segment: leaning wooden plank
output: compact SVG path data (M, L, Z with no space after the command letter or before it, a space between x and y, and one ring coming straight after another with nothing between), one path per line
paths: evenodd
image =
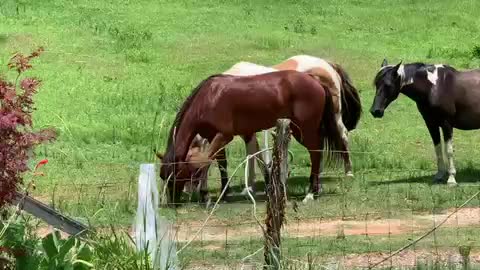
M65 216L56 211L45 204L29 196L16 192L16 195L11 204L18 205L23 210L27 212L36 217L41 219L50 225L62 231L71 235L80 235L85 233L88 228L87 226L79 222Z

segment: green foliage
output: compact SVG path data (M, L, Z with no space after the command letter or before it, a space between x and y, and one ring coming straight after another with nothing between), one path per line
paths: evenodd
M93 264L91 263L92 257L92 253L91 249L87 243L83 242L72 236L66 239L62 239L59 231L54 231L43 238L41 242L43 250L43 256L39 266L43 269L54 270L85 270L93 268Z
M2 251L0 251L0 255L4 254L10 257L18 270L24 270L37 269L41 259L41 257L37 250L38 238L35 234L29 219L27 219L23 216L19 216L14 213L10 213L10 218L6 220L0 220L0 247L2 247Z
M87 270L93 268L92 261L92 252L91 247L87 243L72 236L66 239L62 239L59 231L55 231L42 238L37 237L37 226L33 224L33 220L26 215L19 215L13 212L8 219L0 221L0 255L6 255L12 259L15 269L22 270Z
M360 89L364 113L357 129L349 134L355 177L344 186L339 184L342 178L325 177L324 185L325 195L310 205L302 206L298 215L289 212L289 218L303 219L311 217L334 218L341 214L363 218L369 213L399 211L437 211L456 206L476 191L471 185L478 182L480 161L479 132L455 131L455 158L460 186L454 189L430 184L436 168L432 143L427 130L414 104L403 96L390 106L382 120L375 120L367 113L374 94L372 80L384 57L394 60L447 63L460 68L478 67L480 62L477 36L480 30L477 20L480 1L397 1L393 4L384 0L328 1L196 1L190 0L168 1L46 1L24 1L18 17L14 1L0 1L3 8L0 13L0 50L0 67L8 61L8 52L27 51L44 44L47 50L42 60L31 73L46 81L35 100L38 108L34 114L36 127L53 125L60 130L60 136L54 144L37 149L37 154L50 160L45 180L37 183L36 195L54 198L56 207L72 216L89 217L93 224L103 226L114 221L119 225L129 226L136 199L135 192L128 192L130 184L135 186L139 162L153 161L151 148L164 149L168 131L176 110L195 85L209 75L223 71L240 60L270 65L297 54L310 54L336 61L346 68L356 86ZM93 251L95 264L100 269L125 269L119 262L139 268L143 259L135 254L131 241L125 235L118 238L98 240L105 248L96 245ZM293 198L302 196L308 183L309 163L308 153L297 142L292 142L291 150L295 152L289 189ZM215 217L220 223L237 224L251 217L251 206L246 204L220 206ZM194 204L181 210L161 209L162 213L180 221L205 219L204 210ZM245 155L244 142L236 140L228 146L229 173ZM213 166L209 188L215 193L219 190L218 170ZM367 243L355 242L347 252L368 252ZM230 249L239 248L237 260L246 257L244 245L231 245ZM338 249L331 240L317 245L324 250ZM292 251L304 254L313 247L299 248L292 243ZM232 183L234 189L241 189L243 182L238 175ZM327 169L328 174L340 175L339 167ZM212 250L210 257L229 258ZM385 243L374 250L386 250ZM200 257L201 251L191 253ZM58 187L52 197L53 186Z
M151 269L151 264L147 253L141 253L137 252L134 242L126 232L119 233L112 227L110 232L107 234L96 234L93 238L94 255L95 259L96 269L115 270L146 270Z

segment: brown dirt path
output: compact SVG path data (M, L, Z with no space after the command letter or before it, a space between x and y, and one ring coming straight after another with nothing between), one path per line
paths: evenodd
M361 221L362 220L342 220L338 219L330 220L321 219L295 220L288 221L283 228L282 236L289 237L335 236L343 231L343 235L393 235L420 232L425 231L433 226L444 220L454 209L448 209L445 213L434 215L416 215L411 218L405 219L381 219ZM203 229L196 240L211 241L217 241L249 239L255 239L262 235L261 229L255 224L250 222L233 226L220 223L212 219ZM462 208L446 222L442 227L457 227L480 226L480 208ZM186 222L177 225L176 237L179 242L183 242L187 241L201 228L202 222ZM39 236L44 236L53 230L51 227L43 227L38 230Z
M445 213L434 215L417 215L407 219L382 219L362 221L356 220L324 220L316 219L292 221L289 222L283 227L282 236L289 237L334 236L342 232L346 235L375 235L402 234L426 231L445 219L454 209L448 209ZM232 226L217 224L213 221L208 223L203 229L197 240L214 241L236 240L253 238L257 238L262 235L261 230L257 225L251 223ZM442 227L455 227L480 226L480 208L462 208L448 220ZM187 241L200 229L202 223L198 222L191 222L181 224L177 226L177 238L179 242Z

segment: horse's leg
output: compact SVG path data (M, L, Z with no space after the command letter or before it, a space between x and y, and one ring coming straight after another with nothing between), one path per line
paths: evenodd
M318 151L321 149L322 143L321 137L319 136L318 132L307 132L304 128L300 131L298 127L292 127L292 133L296 140L308 149L310 155L311 163L311 173L309 178L310 182L310 186L309 191L303 201L305 204L310 200L314 200L314 194L319 194L321 191L321 184L319 180L320 168L320 160L322 159L323 153L322 151Z
M272 157L272 152L271 150L267 150L269 147L268 143L269 141L269 130L264 130L263 133L263 139L265 150L260 156L261 163L260 165L264 174L265 182L267 182L270 180L270 176L272 168L271 169ZM257 144L258 146L258 142L257 140Z
M219 150L226 146L227 144L233 140L233 135L228 135L220 133L217 133L214 137L209 146L207 150L207 154L209 159L213 159L218 154Z
M457 185L457 183L455 179L456 173L456 169L454 163L453 156L454 152L453 145L453 129L450 123L444 123L442 126L443 135L444 137L445 147L445 151L447 156L448 162L448 177L447 184L452 186Z
M228 173L227 171L228 165L227 161L225 148L221 148L218 152L216 156L216 159L218 164L221 177L221 191L225 190L225 191L224 195L226 195L230 193L230 189L228 183ZM222 199L225 198L223 195Z
M248 177L247 184L249 186L244 188L241 193L242 195L246 195L249 191L250 193L254 193L255 187L255 157L251 157L247 162L248 173ZM258 150L258 143L255 135L251 136L242 136L243 139L245 143L247 156L255 154Z
M342 119L341 113L337 113L336 116L336 123L342 137L342 151L344 151L342 155L344 162L345 173L347 177L353 177L352 166L352 162L350 157L348 141L348 131L343 122Z
M312 142L312 144L308 144L307 149L309 150L311 162L310 184L310 188L309 192L303 201L305 203L309 201L314 199L314 194L320 195L322 188L319 178L320 172L320 161L323 155L322 151L317 151L320 147L320 141L316 142Z
M268 184L269 180L270 180L271 168L269 168L270 163L272 159L269 155L270 151L268 150L257 156L258 157L257 162L262 172L264 178L265 184ZM255 139L256 146L257 150L257 153L260 149L260 147L258 141ZM269 135L265 131L264 136Z
M207 208L209 207L211 200L208 191L208 168L202 168L200 178L199 177L200 181L199 186L197 189L199 190L200 198L201 203L205 203Z
M323 172L324 170L325 165L324 162L323 156L324 156L323 154L325 149L324 148L324 143L322 139L320 145L319 149L321 153L320 158L320 172Z
M444 161L443 152L441 144L440 131L440 126L437 118L435 113L430 111L429 109L417 104L417 108L418 108L424 120L430 134L432 141L434 145L437 162L437 166L438 170L434 178L434 182L442 181L446 173L445 163Z
M222 179L222 192L226 188L224 195L229 192L228 187L228 176L226 171L227 169L227 162L224 147L233 139L233 135L225 135L221 133L217 133L211 142L206 152L209 159L211 160L218 157L218 155L223 156L221 159L219 158L216 160L218 161Z
M441 147L440 133L439 126L430 122L426 122L427 126L428 129L430 134L435 148L435 152L437 161L437 167L438 171L434 177L434 182L438 182L442 181L446 173L445 165L442 146Z

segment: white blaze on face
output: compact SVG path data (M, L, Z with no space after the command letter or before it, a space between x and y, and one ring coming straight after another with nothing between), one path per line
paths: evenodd
M278 71L278 70L268 67L263 66L248 62L239 62L231 67L231 68L221 74L239 76L251 76L256 75L273 72Z

